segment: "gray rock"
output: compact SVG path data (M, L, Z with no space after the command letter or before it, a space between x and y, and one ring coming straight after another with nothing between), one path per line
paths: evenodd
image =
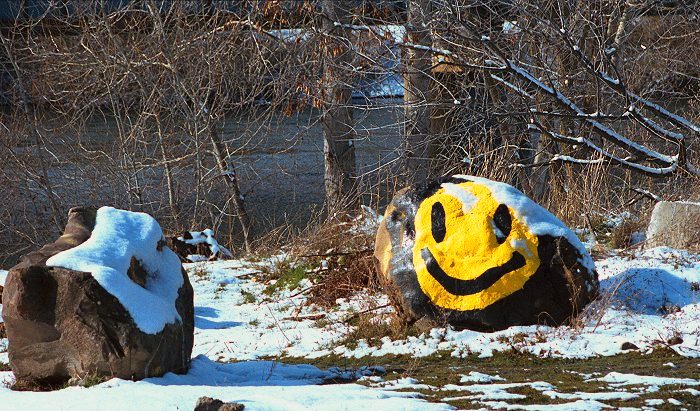
M209 397L204 396L199 398L195 407L194 411L243 411L245 407L243 404L233 402L225 403L223 401Z
M653 210L646 235L646 247L668 246L668 247L698 251L700 250L700 203L686 202L670 202L662 201L657 203Z
M184 282L178 293L175 306L183 322L168 325L158 334L145 334L136 325L128 312L117 299L100 286L90 273L46 266L47 259L60 252L78 246L89 238L95 223L96 210L91 208L75 208L70 210L65 232L57 241L25 256L20 263L11 269L4 289L2 313L7 332L10 364L18 382L51 386L61 385L70 379L91 376L131 379L160 376L168 372L182 373L188 370L193 342L193 291L185 271L181 269ZM133 260L127 275L138 284L145 282L146 274L138 262Z

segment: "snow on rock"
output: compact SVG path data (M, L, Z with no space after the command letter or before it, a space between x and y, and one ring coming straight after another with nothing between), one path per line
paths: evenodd
M213 256L220 256L228 258L233 258L233 254L226 248L220 245L216 239L213 230L209 229L206 229L202 231L187 231L184 236L177 237L178 240L190 245L206 244L210 250ZM193 258L191 261L195 262Z
M387 207L386 216L377 232L374 255L385 286L405 320L410 322L422 318L448 324L458 329L487 330L503 330L509 327L544 323L555 326L567 323L597 297L598 281L591 257L573 232L551 214L511 186L476 177L457 175L437 178L399 190Z
M136 382L114 379L90 388L75 387L44 393L12 391L8 388L0 387L0 404L14 404L16 409L47 410L73 410L98 407L102 410L133 410L137 399L139 409L185 410L193 409L198 398L202 396L214 397L226 402L244 403L246 410L270 410L303 409L317 410L336 409L354 410L369 406L387 409L418 410L441 410L452 409L447 405L429 403L419 398L418 394L410 392L396 392L373 389L357 384L338 384L318 385L338 377L336 373L322 370L310 365L288 365L271 361L253 361L228 364L217 363L203 356L193 358L191 370L186 375L167 374L160 378L151 378ZM12 380L11 372L0 372L0 380L6 384Z
M479 177L464 175L456 175L455 177L467 179L487 186L495 199L501 203L506 204L514 210L517 218L523 220L532 233L539 236L544 235L549 235L555 237L565 237L575 248L581 252L582 258L581 262L583 266L592 271L595 271L595 264L584 246L574 232L550 212L530 199L517 189L507 184Z
M175 306L179 288L183 285L180 261L176 254L166 247L159 246L164 243L162 231L156 220L148 214L121 210L110 207L101 207L97 212L95 226L89 239L78 246L57 254L47 260L46 265L91 273L94 278L105 290L118 299L131 316L139 329L148 334L155 334L163 330L166 324L181 320ZM144 287L137 284L126 275L133 257L138 260L149 275Z
M195 290L195 343L192 369L185 375L171 374L138 382L114 380L89 388L73 387L49 393L16 392L0 387L0 403L18 404L27 409L76 409L87 404L100 404L103 409L133 409L133 398L139 398L145 408L164 409L192 409L197 399L204 395L245 404L249 410L302 408L309 409L327 409L329 404L350 409L369 406L381 406L388 409L449 409L445 404L430 404L403 390L440 389L409 378L385 382L375 375L383 371L374 367L357 370L331 369L324 371L308 365L289 365L256 359L288 356L318 358L332 353L347 357L381 356L388 354L407 354L417 357L429 356L439 351L449 351L454 358L470 355L489 356L498 351L516 350L544 357L583 358L621 353L622 342L633 342L644 351L650 350L658 339L678 334L684 342L672 347L683 356L700 356L700 297L691 288L693 282L700 282L700 254L664 248L637 251L631 256L615 255L597 261L605 307L596 307L578 328L537 326L515 327L493 333L436 328L422 335L394 341L386 336L376 347L361 339L353 349L338 342L355 329L344 321L349 315L388 303L386 295L363 292L351 298L338 300L337 309L325 311L309 304L300 289L284 290L270 299L264 295L265 285L250 277L286 257L280 256L254 263L238 260L185 264ZM459 382L474 385L454 385L456 395L445 400L471 399L480 401L479 406L509 409L541 409L542 405L508 404L514 397L498 377L472 371ZM594 410L610 408L603 401L623 401L642 394L636 392L560 393L550 383L538 382L531 386L546 396L571 402L549 405L547 409ZM667 384L680 384L685 392L700 396L700 381L688 378L678 379L615 373L602 376L593 373L584 377L606 383L618 390L635 383L651 387ZM677 311L664 313L652 308L664 298L655 297L661 286L668 300L677 304ZM645 270L664 270L669 277L660 279L671 287L639 280L650 277L639 272ZM342 380L361 377L370 383L370 387L353 384L314 385L330 379ZM115 226L128 227L117 212L107 210ZM632 288L642 289L635 307L626 298L634 293ZM2 372L0 378L10 383L12 372ZM308 315L322 315L323 322L303 318ZM115 246L124 242L124 236L113 235ZM374 310L377 317L388 313L391 308ZM149 230L144 229L131 237L144 238ZM0 361L7 356L0 340ZM104 250L95 260L107 260ZM118 273L110 271L106 277L112 280ZM619 285L622 281L634 287L626 289ZM673 290L679 285L684 287L678 293ZM230 364L220 362L243 361Z

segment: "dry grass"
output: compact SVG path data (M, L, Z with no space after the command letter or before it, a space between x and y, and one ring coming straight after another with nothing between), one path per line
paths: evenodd
M633 235L635 232L644 231L644 226L639 218L625 218L613 229L611 231L609 241L610 247L617 249L627 249L633 245Z
M345 336L343 340L339 341L337 345L344 345L350 349L356 348L359 341L364 340L371 346L380 346L382 338L388 337L394 340L398 340L405 339L409 336L417 336L424 330L418 325L408 325L393 312L377 314L373 312L368 312L355 316L351 322L354 327L352 331Z
M285 248L290 258L269 273L269 278L285 282L288 276L297 284L304 278L310 279L314 284L309 290L309 302L326 307L335 305L337 299L348 298L363 289L379 289L374 270L373 258L374 236L372 230L362 230L357 227L363 220L347 218L343 220L328 221L307 230L294 238Z

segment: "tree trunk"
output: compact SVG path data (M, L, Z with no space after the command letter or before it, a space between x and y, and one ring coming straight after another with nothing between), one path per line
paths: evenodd
M431 159L433 150L429 132L430 128L430 71L432 63L432 52L428 50L421 50L410 48L405 51L406 72L404 76L404 109L405 119L403 149L403 171L408 183L421 181L429 176ZM408 4L408 13L406 31L410 43L429 47L432 43L430 30L427 25L431 11L431 0L410 0Z
M347 74L352 70L353 56L348 44L351 31L334 23L347 24L351 23L350 6L352 2L344 0L325 0L323 4L324 20L324 29L329 37L326 43L322 89L323 109L322 122L324 133L324 182L327 207L331 212L339 209L357 206L356 179L356 159L354 142L355 138L351 96L351 80Z

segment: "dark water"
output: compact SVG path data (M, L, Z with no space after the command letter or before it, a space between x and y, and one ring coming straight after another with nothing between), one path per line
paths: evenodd
M309 109L289 117L280 115L270 121L256 120L251 114L244 117L226 116L220 124L220 133L228 145L235 163L247 209L254 221L254 235L263 234L275 226L288 223L301 228L322 208L324 197L323 133L318 111ZM157 214L158 210L168 209L166 186L162 166L145 167L133 173L119 164L116 142L120 133L116 119L97 116L71 134L59 120L46 120L44 134L58 149L67 151L56 155L61 160L52 162L49 175L64 209L79 205L111 205ZM375 208L383 206L394 189L392 182L398 153L402 117L401 100L377 99L370 102L358 101L353 112L357 137L355 142L358 174L364 203ZM192 169L173 166L178 196L185 205L193 204L197 182ZM137 173L143 194L136 199L125 191L124 182ZM209 193L208 201L220 208L225 201L226 194L222 191ZM113 158L107 161L89 161L89 156L103 150ZM217 176L208 151L207 160L211 169L205 180L211 182ZM171 153L172 158L191 153L195 149L178 146L178 153ZM145 153L139 154L158 161L159 152ZM80 152L79 157L71 158L70 151ZM187 140L187 136L169 136L175 138ZM213 214L215 221L217 211L213 206ZM191 166L195 161L190 158L187 162ZM241 236L234 234L230 240ZM74 149L79 144L83 149Z
M246 205L257 221L269 222L262 227L267 227L288 221L302 226L323 203L324 197L323 131L318 119L318 112L309 110L284 120L276 127L265 132L264 139L257 138L255 144L248 142L248 146L253 146L251 152L237 157L242 190L246 195ZM396 107L396 102L389 100L374 101L372 106L357 106L353 113L358 137L355 143L358 173L363 190L367 194L363 201L373 207L386 202L387 191L391 191L394 187L388 187L398 152L402 115L401 109ZM227 118L223 128L223 136L232 142L247 143L245 136L256 124L242 123L234 118Z

